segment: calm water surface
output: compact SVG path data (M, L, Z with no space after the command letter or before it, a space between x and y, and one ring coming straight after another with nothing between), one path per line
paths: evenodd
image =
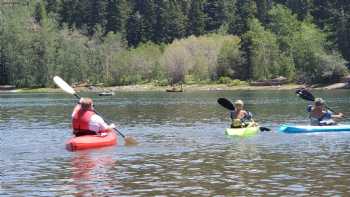
M306 196L350 196L350 132L313 134L300 134L292 135L277 133L278 126L283 123L307 124L305 109L306 102L295 96L293 91L233 91L201 92L186 93L147 92L143 93L118 93L111 97L99 97L95 94L85 94L94 98L96 109L108 119L116 123L123 133L135 137L140 144L133 147L125 147L122 138L118 139L119 146L86 151L70 152L64 149L64 142L71 136L70 125L70 114L76 100L67 94L34 94L0 93L0 196L238 196L260 196L264 195L275 196L287 195ZM250 138L231 138L224 135L224 130L229 124L228 112L215 102L220 97L235 99L240 98L246 102L246 108L252 112L261 125L271 128L273 132L266 132ZM324 97L330 106L336 110L342 110L350 118L350 92L346 90L339 91L313 92L316 96ZM350 123L346 118L343 123Z

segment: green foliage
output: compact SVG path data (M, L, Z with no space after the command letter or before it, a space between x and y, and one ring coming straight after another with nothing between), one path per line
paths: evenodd
M194 77L193 75L188 74L184 76L184 82L187 84L191 85L192 84L196 84L197 82Z
M224 1L220 0L207 0L204 7L204 11L207 16L206 25L206 29L208 32L212 32L217 30L218 29L225 23L226 19L226 12Z
M232 40L227 40L223 45L218 56L216 72L217 77L227 76L227 77L239 79L245 79L248 73L247 74L247 69L245 69L244 65L246 61L240 49L240 39L230 39Z
M249 23L249 31L244 35L251 42L250 53L251 53L250 60L252 67L252 78L256 80L261 80L270 79L278 76L280 72L279 57L279 50L276 36L270 31L265 29L257 19L252 19Z
M112 74L112 81L111 85L118 85L133 84L143 82L150 82L154 80L162 81L167 78L165 78L165 71L163 67L159 64L159 60L161 55L161 51L158 45L150 42L141 45L137 48L132 48L128 50L121 50L113 59L111 74Z
M219 84L227 84L231 83L232 79L229 77L220 77L218 81Z
M297 81L302 81L310 83L315 82L319 82L334 81L338 79L346 73L345 62L336 52L329 52L327 49L327 34L321 31L313 24L308 21L298 21L296 16L287 8L277 4L269 13L271 18L271 22L269 25L274 33L278 36L279 48L282 50L282 54L289 54L286 56L281 58L282 62L282 65L286 65L281 73L289 73L289 79L293 79L293 70L295 69L299 73L296 77ZM284 76L288 76L288 74L283 74Z
M232 80L228 85L231 86L236 86L247 85L249 84L245 81L243 81L236 79Z
M292 43L295 42L295 33L299 32L301 22L297 20L296 15L293 15L291 11L284 6L280 5L275 5L269 12L270 20L270 24L269 22L268 26L275 35L276 35L279 42L280 48L283 52L284 51L290 50Z
M193 80L198 82L205 81L216 80L218 79L216 71L217 69L217 62L219 54L221 50L225 43L230 43L238 47L239 39L238 37L228 35L224 36L216 34L211 35L198 37L192 36L186 39L176 40L166 48L163 54L161 62L166 68L167 66L169 81L175 83L180 82L185 80L185 75L190 75Z
M167 79L162 79L164 80L153 80L151 83L157 86L167 86L168 84L168 83Z
M127 0L109 0L111 1L107 1L106 8L106 32L112 32L117 33L117 32L121 33L124 37L126 37L126 33L127 21L131 11Z
M247 85L249 84L245 81L242 81L238 79L232 79L229 77L220 77L218 81L219 84L225 84L229 86L236 86Z
M156 26L156 35L158 38L156 41L157 43L162 42L169 43L173 41L174 39L178 39L183 37L186 35L187 19L183 12L182 13L180 5L178 1L160 1L158 9L158 20Z
M290 10L291 9L293 12L293 13L297 14L299 20L303 20L308 18L309 17L310 17L311 12L313 9L314 5L317 5L317 3L313 3L313 0L286 0L286 4Z
M229 24L229 32L232 34L237 35L241 35L248 31L248 20L257 16L257 6L255 1L248 0L238 0L235 2L236 8L236 18L235 20L231 20Z
M11 10L1 9L0 15L2 23L3 29L0 37L2 49L1 50L1 57L7 60L4 63L5 68L7 68L9 77L11 83L19 87L31 86L40 87L47 85L47 81L48 69L45 60L46 56L45 51L46 38L41 37L43 31L41 27L35 24L34 20L30 17L35 9L27 9L23 6L19 6ZM37 65L34 67L29 65Z
M203 10L204 9L203 6L204 5L202 0L198 0L196 1L192 1L191 4L190 10L188 16L188 21L189 19L188 26L188 35L193 35L197 36L202 35L205 33L205 20L206 16Z
M214 81L221 83L240 84L237 80L248 80L269 79L279 76L285 76L291 81L295 80L311 83L327 83L338 80L348 72L345 66L350 58L350 5L347 1L293 0L182 0L175 1L153 0L144 1L136 0L45 0L31 0L29 5L0 6L0 83L7 83L21 87L42 87L53 86L52 79L53 75L59 75L70 83L103 83L109 85L131 84L152 82L161 85L178 82L195 83L210 83Z

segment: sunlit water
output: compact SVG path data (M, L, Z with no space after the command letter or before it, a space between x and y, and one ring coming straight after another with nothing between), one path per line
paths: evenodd
M141 144L133 147L126 147L121 136L118 140L119 145L106 148L75 152L69 152L64 147L64 142L71 137L70 124L70 114L76 100L67 94L30 94L0 93L0 182L0 196L238 196L279 196L283 195L310 196L350 196L350 132L302 134L282 134L277 132L279 125L285 123L307 124L305 108L307 102L295 96L293 91L226 91L204 92L178 93L155 92L139 93L118 93L110 97L100 97L95 94L89 94L95 101L96 109L107 118L116 123L121 132L136 139ZM272 129L272 132L265 132L249 138L232 138L224 135L224 130L229 124L228 112L215 102L220 97L235 99L240 98L246 102L246 108L253 112L257 121L262 125ZM327 104L336 110L341 110L350 118L350 91L313 92L317 96L321 96L327 100Z

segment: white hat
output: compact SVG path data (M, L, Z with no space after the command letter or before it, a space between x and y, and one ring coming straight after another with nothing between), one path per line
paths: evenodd
M236 105L239 105L244 106L244 104L242 100L237 100L233 103Z

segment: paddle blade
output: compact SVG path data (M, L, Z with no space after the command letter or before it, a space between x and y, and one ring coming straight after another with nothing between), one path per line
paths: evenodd
M235 107L234 106L228 99L224 98L219 98L217 101L220 105L229 110L233 110L231 111L235 110Z
M55 76L53 79L56 85L66 92L70 94L75 95L76 93L74 89L70 86L62 79L58 76Z
M125 141L125 145L127 146L131 146L139 144L138 143L135 139L129 136L125 136L124 141Z
M296 92L297 95L302 98L309 101L314 101L315 99L315 98L310 92L303 88L299 89L297 89Z
M271 131L271 129L266 127L259 127L260 131L262 132Z

